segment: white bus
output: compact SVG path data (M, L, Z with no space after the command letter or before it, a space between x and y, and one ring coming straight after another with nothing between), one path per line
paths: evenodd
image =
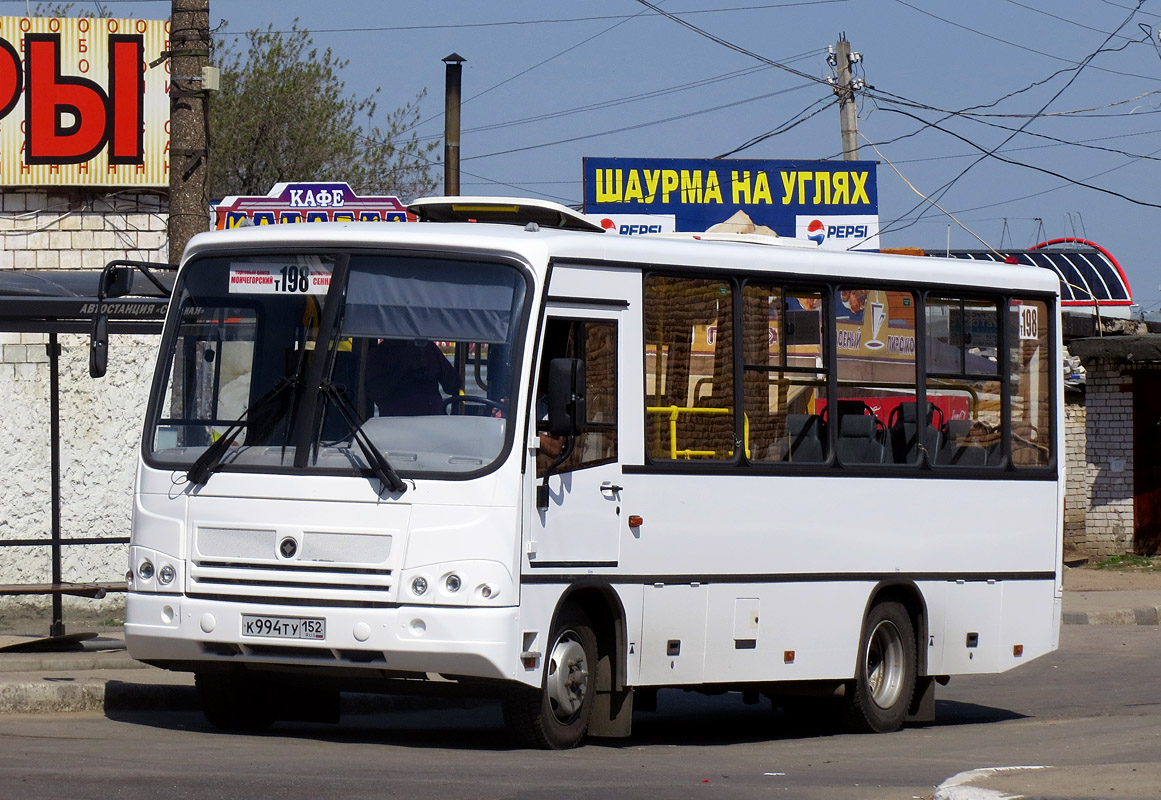
M837 708L855 728L879 732L934 719L934 685L953 675L1003 672L1053 650L1059 640L1064 459L1057 279L1033 267L879 254L826 252L751 242L603 235L562 208L537 210L522 201L439 199L413 206L425 219L475 222L308 224L253 227L195 236L178 275L146 417L132 533L126 639L132 656L159 667L194 672L207 718L222 729L257 729L283 719L337 719L339 691L453 691L502 697L508 726L524 745L566 749L586 736L629 736L633 710L650 710L660 687L741 692L795 712L809 701Z

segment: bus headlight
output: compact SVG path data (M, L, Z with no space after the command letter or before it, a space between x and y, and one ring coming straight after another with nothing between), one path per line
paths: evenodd
M404 570L400 577L402 600L409 600L418 605L457 606L482 606L495 607L503 605L514 604L518 597L514 579L505 565L497 561L480 559L420 565L410 570Z
M176 576L176 569L171 565L167 564L162 566L157 575L159 583L162 585L168 585L172 583Z
M137 571L137 574L140 579L144 581L148 581L152 579L155 573L154 565L150 560L146 559L139 564Z

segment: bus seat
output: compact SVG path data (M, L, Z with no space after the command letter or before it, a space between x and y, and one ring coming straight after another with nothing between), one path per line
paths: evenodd
M789 443L784 459L794 462L819 463L825 461L825 449L821 432L822 428L820 416L811 414L788 414L786 419Z
M837 453L842 463L884 463L887 448L877 438L877 418L873 416L849 414L841 417L837 447Z
M929 462L935 463L939 454L943 438L940 430L931 424L937 409L932 403L928 403L926 418L922 427L918 422L918 404L914 400L899 404L891 413L888 434L894 463L916 463L921 446L927 453Z
M984 446L972 441L971 437L974 421L965 419L948 420L946 427L947 433L946 439L940 451L938 463L946 465L971 466L986 466L988 459L988 449Z

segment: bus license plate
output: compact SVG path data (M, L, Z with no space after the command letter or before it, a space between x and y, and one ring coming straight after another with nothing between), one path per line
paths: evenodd
M242 615L242 635L269 638L324 640L326 623L324 618L306 618L253 615Z

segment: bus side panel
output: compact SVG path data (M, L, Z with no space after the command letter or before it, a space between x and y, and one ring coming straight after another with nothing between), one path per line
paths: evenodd
M753 682L775 680L843 679L851 677L856 660L862 615L872 584L863 582L744 584L722 583L711 586L705 674L708 680L716 682Z

